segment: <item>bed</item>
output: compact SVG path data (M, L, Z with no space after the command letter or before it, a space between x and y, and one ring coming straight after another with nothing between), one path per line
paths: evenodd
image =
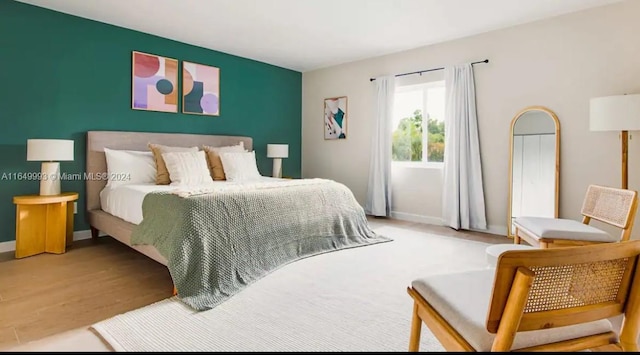
M184 147L205 145L216 146L232 145L242 142L247 149L252 150L252 137L170 133L131 132L119 131L87 131L87 137L86 168L87 176L94 177L107 176L107 166L104 148L123 150L130 150L147 151L149 142L167 145ZM92 178L86 180L86 202L87 216L93 238L98 236L100 232L110 236L162 264L167 266L167 259L160 254L156 248L151 245L131 245L131 235L136 224L127 221L103 210L100 196L107 183L105 179Z
M86 182L87 213L93 237L97 237L101 231L169 268L174 284L174 290L182 301L197 311L211 309L263 276L290 262L322 253L390 241L390 239L376 234L369 226L363 210L347 187L332 180L320 179L281 179L259 176L257 180L233 182L215 181L193 188L148 184L125 185L111 190L105 180L91 179ZM104 149L145 151L149 142L176 147L210 146L219 147L242 143L247 150L253 150L251 137L168 133L89 131L87 135L87 176L105 176L108 169Z

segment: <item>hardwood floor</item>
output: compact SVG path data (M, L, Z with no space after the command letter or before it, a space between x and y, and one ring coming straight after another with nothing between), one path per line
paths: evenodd
M109 317L147 305L171 296L172 290L172 282L167 268L110 237L103 237L96 240L77 241L64 255L42 254L20 259L13 259L13 253L4 254L0 263L0 349L6 348L83 326L89 325Z
M42 254L15 260L13 252L0 254L0 350L58 333L92 324L102 320L155 302L172 296L172 282L167 268L110 237L103 237L96 240L84 240L75 242L64 255ZM372 228L386 225L488 243L509 243L507 237L475 232L459 232L446 227L379 218L369 218Z
M513 240L504 236L480 232L470 231L458 231L448 227L414 222L410 222L396 219L387 218L367 217L372 228L375 228L386 225L399 227L401 228L452 237L467 240L477 241L492 244L496 244L513 243Z

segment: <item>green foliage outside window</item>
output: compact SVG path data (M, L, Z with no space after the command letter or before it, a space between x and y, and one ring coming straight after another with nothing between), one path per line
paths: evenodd
M392 161L422 161L423 127L423 119L421 110L416 110L411 117L402 118L397 128L393 133L392 138ZM443 162L444 154L444 121L429 117L427 121L428 139L427 145L427 162Z

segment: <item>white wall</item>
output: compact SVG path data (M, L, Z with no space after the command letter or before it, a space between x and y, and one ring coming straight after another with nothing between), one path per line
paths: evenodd
M364 205L367 187L373 114L373 85L368 78L380 75L408 72L452 64L489 59L490 63L475 65L475 73L482 162L488 223L494 231L506 233L508 187L509 125L514 115L525 106L541 105L552 109L559 117L561 130L560 217L577 219L587 185L594 183L620 187L620 142L616 132L589 132L589 101L591 97L640 92L640 1L627 0L616 4L404 52L303 73L303 176L335 179L351 188L360 203ZM403 170L401 178L395 175L393 209L402 215L427 221L441 218L441 170ZM348 95L349 136L346 140L325 141L323 137L323 98ZM633 189L640 189L640 133L629 142L629 186ZM640 233L640 228L635 228L634 236Z

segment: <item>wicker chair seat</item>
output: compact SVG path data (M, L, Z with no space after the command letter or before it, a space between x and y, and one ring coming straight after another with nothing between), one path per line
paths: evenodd
M609 233L587 224L582 223L578 221L569 219L561 219L538 217L518 217L513 222L517 228L527 230L531 238L537 239L580 240L598 242L615 242L619 241L619 236L613 237Z
M428 299L431 306L477 351L487 352L491 350L496 334L489 333L486 328L487 310L490 305L495 272L494 268L438 275L414 280L411 285L423 298ZM581 324L540 330L521 332L516 335L512 349L519 349L607 332L612 330L612 325L608 320L604 319Z

